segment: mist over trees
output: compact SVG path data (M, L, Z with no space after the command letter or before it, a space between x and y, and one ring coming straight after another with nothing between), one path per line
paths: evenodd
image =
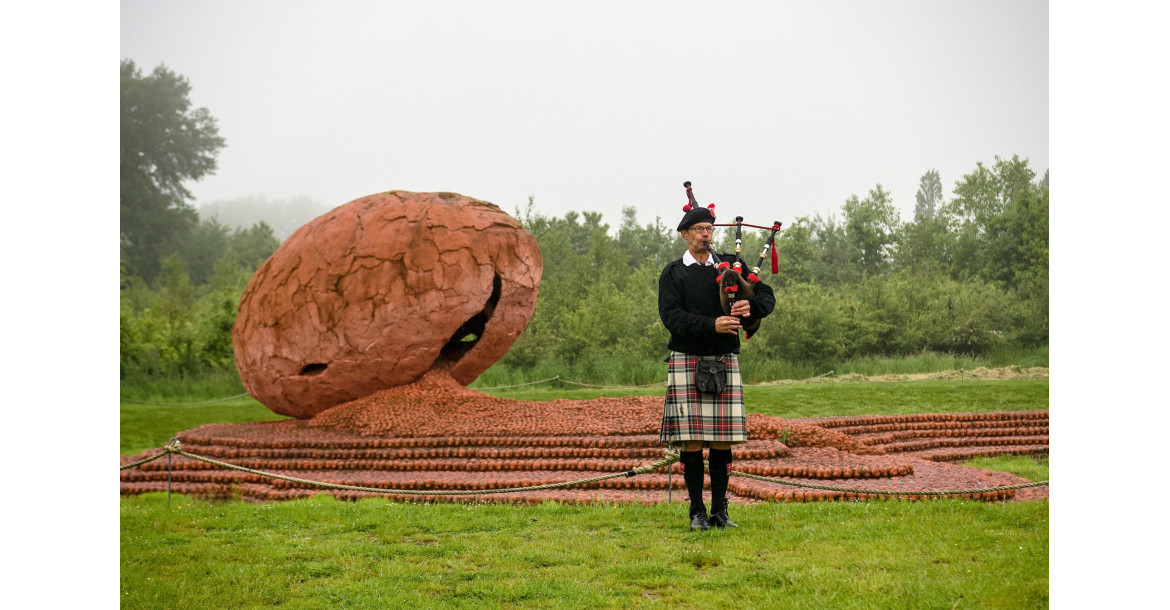
M185 183L215 172L217 155L226 143L219 135L216 120L206 108L193 109L188 97L192 86L186 79L161 65L145 76L132 60L121 61L120 156L120 331L122 375L196 374L210 370L234 370L230 334L240 294L254 271L279 245L271 227L261 222L245 227L230 228L213 219L201 221Z
M214 220L230 228L243 229L262 222L269 226L278 240L282 241L303 225L333 208L311 198L302 196L289 199L270 199L262 195L241 198L226 200L217 200L201 204L198 208L199 217L205 221Z
M216 121L206 108L192 109L188 96L191 88L187 79L160 65L146 76L131 59L121 61L120 124L120 224L121 259L128 272L150 279L160 270L160 261L174 250L174 244L190 233L198 223L198 217L190 203L191 195L183 183L214 172L218 152L225 142L219 135Z

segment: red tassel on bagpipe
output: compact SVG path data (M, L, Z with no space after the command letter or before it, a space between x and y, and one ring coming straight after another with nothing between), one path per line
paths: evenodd
M771 242L771 274L778 274L778 255L775 246L774 237Z

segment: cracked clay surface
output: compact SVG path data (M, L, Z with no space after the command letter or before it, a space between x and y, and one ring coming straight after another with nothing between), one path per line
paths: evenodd
M305 419L336 405L386 389L413 382L432 369L443 369L463 384L469 383L506 353L534 313L542 266L538 243L520 224L493 204L452 193L417 193L394 191L364 197L337 208L301 227L260 267L243 294L232 336L238 369L248 393L275 412Z

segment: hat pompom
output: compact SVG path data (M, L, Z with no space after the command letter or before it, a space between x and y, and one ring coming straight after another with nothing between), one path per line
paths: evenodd
M691 211L692 207L689 203L684 205L682 209L683 209L684 213L689 212Z

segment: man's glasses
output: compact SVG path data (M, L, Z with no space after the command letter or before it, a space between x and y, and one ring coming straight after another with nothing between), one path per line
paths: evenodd
M700 234L713 234L714 226L691 226L690 230Z

